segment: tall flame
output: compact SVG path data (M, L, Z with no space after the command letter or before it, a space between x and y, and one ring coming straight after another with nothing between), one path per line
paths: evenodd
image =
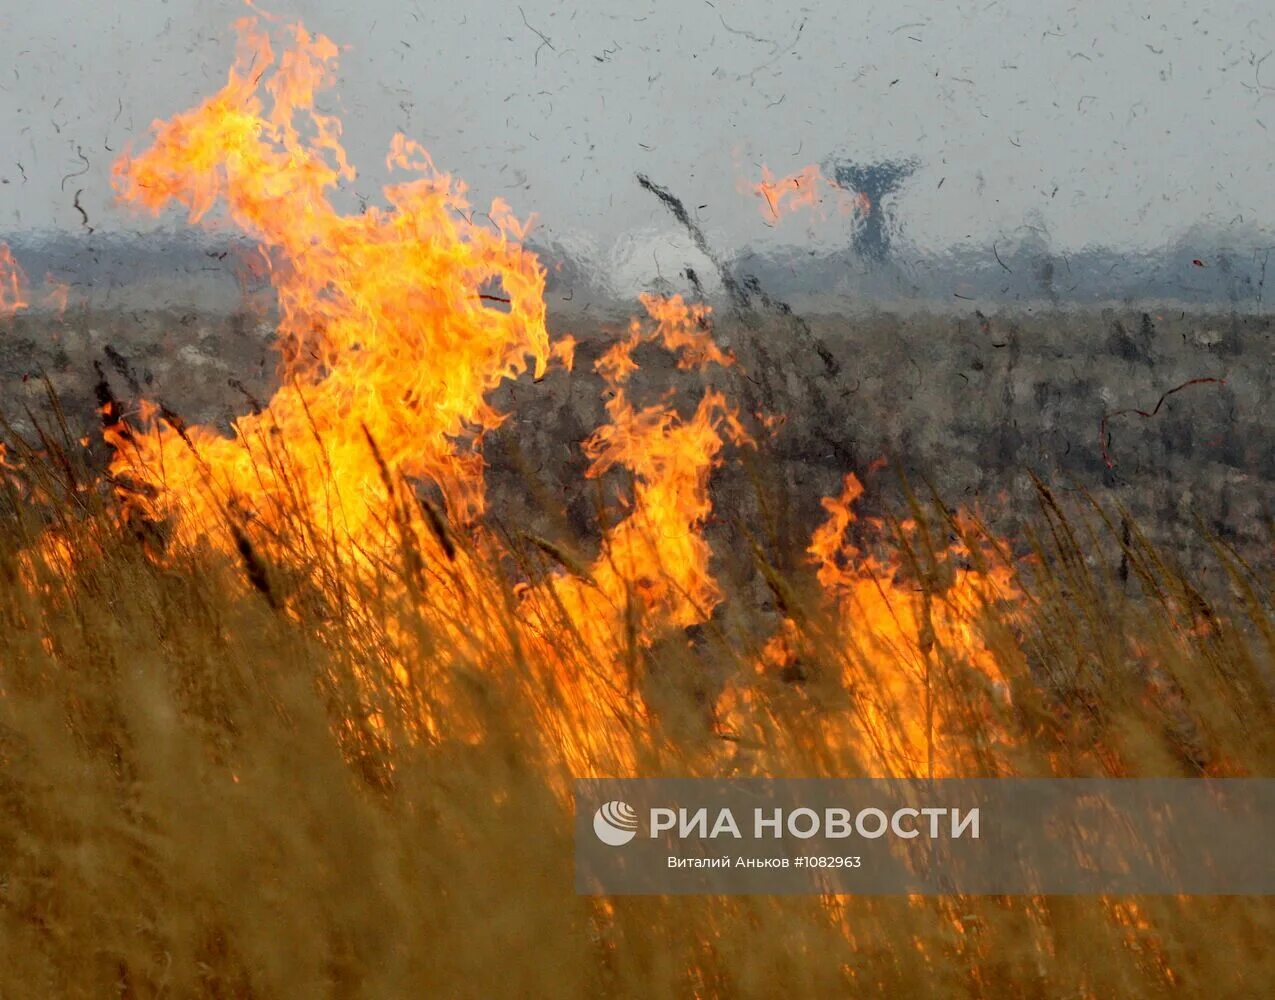
M577 577L560 578L553 586L576 620L587 623L592 640L601 649L624 632L618 626L626 605L636 598L643 614L653 616L660 626L688 626L700 622L721 601L722 593L708 572L709 546L698 529L711 510L707 479L726 443L745 444L750 438L721 392L707 389L692 416L684 420L665 404L636 408L628 396L627 381L637 368L632 355L639 344L658 342L676 355L681 368L700 368L708 364L729 365L733 361L706 334L707 306L685 304L679 295L666 300L643 295L642 302L655 323L649 328L634 318L627 338L617 343L595 365L611 391L606 407L610 420L585 442L586 454L593 460L587 474L594 478L619 465L631 472L634 482L630 513L608 533L587 581Z
M8 244L0 243L0 319L8 318L27 308L29 304L26 297L27 282L25 273L13 256Z
M175 200L198 222L223 203L231 221L260 241L279 300L280 388L263 412L239 419L232 440L200 427L182 431L162 423L122 444L113 471L153 480L181 503L180 524L191 533L221 522L209 486L269 524L278 514L273 499L295 503L357 544L373 530L373 510L387 499L380 467L367 442L372 438L390 472L439 485L453 518L471 522L484 508L482 461L476 443L504 419L484 398L489 391L529 369L541 376L551 356L543 296L545 270L520 243L526 229L502 201L494 201L479 224L466 199L466 185L435 169L426 151L400 134L395 137L386 163L410 176L383 189L390 208L371 207L361 215L343 215L331 202L333 190L355 176L340 144L340 122L313 110L314 92L331 81L337 49L329 39L292 28L293 46L276 60L268 38L251 18L237 22L241 43L226 86L196 109L154 126L154 143L144 154L119 161L114 172L122 198L156 212ZM304 480L284 482L265 454L271 441L284 444ZM491 308L483 292L497 287L508 308Z

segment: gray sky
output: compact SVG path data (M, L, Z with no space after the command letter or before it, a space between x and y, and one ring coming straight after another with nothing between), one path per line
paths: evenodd
M340 84L326 102L343 117L359 193L376 192L390 135L400 129L429 147L438 165L468 180L477 203L503 195L521 215L537 212L540 234L640 271L674 226L633 177L639 169L682 196L717 245L844 244L852 220L808 213L768 227L754 197L738 189L764 162L780 174L836 156L862 160L913 155L921 166L897 196L896 211L907 240L925 249L1037 229L1062 250L1097 244L1133 249L1157 246L1193 225L1268 229L1274 216L1275 15L1269 2L1055 2L1049 0L925 3L814 2L799 6L741 0L631 0L414 3L392 0L279 2L271 7L344 44ZM148 122L188 107L221 85L233 50L230 23L246 11L238 0L7 0L0 12L0 232L81 229L74 191L99 232L144 228L146 223L112 204L108 167L127 140L144 141Z

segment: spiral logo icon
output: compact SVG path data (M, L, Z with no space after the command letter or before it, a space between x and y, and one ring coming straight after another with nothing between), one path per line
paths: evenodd
M638 817L634 808L627 803L619 800L615 800L606 803L595 812L593 826L596 836L605 844L615 847L625 845L636 837L638 829Z

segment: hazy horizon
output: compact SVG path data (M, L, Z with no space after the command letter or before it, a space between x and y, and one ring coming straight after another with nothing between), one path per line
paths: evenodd
M971 294L1011 300L1033 292L1067 302L1069 282L1046 275L1086 256L1128 260L1125 283L1076 285L1079 294L1160 295L1180 286L1189 300L1236 302L1235 282L1248 283L1245 301L1261 306L1267 248L1275 245L1275 188L1264 176L1275 92L1275 15L1259 3L1230 3L1206 12L1184 2L1076 7L1064 3L838 4L824 1L787 9L754 2L600 2L584 12L547 0L511 4L480 0L460 8L369 2L278 2L270 11L330 36L343 47L338 83L320 102L345 121L345 144L361 175L341 196L352 205L377 198L390 136L400 130L429 147L438 166L465 179L477 206L504 197L521 217L536 215L535 240L588 267L620 294L677 280L687 265L711 283L712 271L671 216L634 180L639 171L679 195L721 259L780 261L846 259L827 294L911 295L966 272ZM55 5L19 0L0 16L0 127L9 151L0 167L0 234L99 248L103 240L181 227L174 213L154 221L114 204L108 169L130 144L144 146L151 121L185 110L222 86L233 49L232 22L250 11L238 1L129 0L110 6L67 0ZM778 177L815 164L828 176L858 177L887 164L906 164L875 206L873 246L863 247L865 225L829 186L823 204L776 217L753 189L765 164ZM1140 290L1135 278L1147 260L1158 260Z
M901 241L885 260L865 260L851 245L815 251L799 246L744 249L709 260L684 237L651 248L657 273L617 270L610 263L581 257L532 233L527 244L547 267L547 304L558 311L627 311L640 291L679 292L729 306L717 269L718 264L737 280L755 278L768 295L813 312L848 313L878 309L1106 307L1116 305L1258 312L1266 308L1271 246L1197 231L1165 246L1133 254L1110 248L1092 247L1068 254L1031 240L988 248L967 243L928 255ZM100 308L145 306L223 310L237 308L243 260L255 254L253 242L242 235L173 227L146 234L0 233L0 242L9 244L35 290L30 307L42 308L41 284L67 283L73 301Z

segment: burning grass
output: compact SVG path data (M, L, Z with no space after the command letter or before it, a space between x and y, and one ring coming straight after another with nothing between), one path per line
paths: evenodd
M583 581L588 560L549 541L484 551L469 531L442 526L458 556L484 566L482 590L445 559L430 570L394 524L384 526L386 560L333 586L323 571L292 569L248 541L235 552L168 539L159 561L154 534L120 532L114 498L81 488L93 475L58 448L59 466L25 464L22 486L62 492L63 503L33 507L9 479L0 570L5 655L0 717L4 988L42 994L372 995L770 995L781 981L790 994L1051 995L1252 995L1270 976L1271 905L1261 899L851 898L584 898L574 895L568 779L576 773L854 775L902 773L1105 775L1271 774L1270 594L1222 547L1230 597L1209 600L1134 533L1126 544L1095 513L1064 519L1045 493L1040 548L1011 599L959 589L965 563L1004 567L1008 554L938 506L922 506L878 543L897 557L898 591L865 570L833 601L818 581L828 564L781 576L758 541L757 561L784 610L780 628L747 590L723 583L722 613L646 645L632 626L617 639L621 673L611 671L558 608L560 629L526 641L523 592L528 582L565 572ZM1123 553L1127 586L1109 560L1086 560L1095 545ZM924 539L965 537L958 559ZM871 618L888 601L889 626Z
M226 88L199 107L156 126L154 146L117 167L121 196L155 210L176 201L197 220L216 210L257 239L279 299L280 388L225 436L156 405L127 412L104 387L100 404L112 457L104 476L58 417L4 450L0 606L6 642L0 688L3 987L50 994L373 995L763 995L844 991L985 996L1255 992L1273 971L1262 945L1273 915L1264 901L1223 899L582 899L572 891L569 780L578 775L1269 775L1275 635L1269 582L1222 543L1213 543L1224 587L1195 585L1123 517L1116 532L1097 506L1065 510L1041 484L1038 533L1007 543L972 516L904 492L898 517L857 518L858 480L824 501L825 522L797 546L778 530L764 450L774 417L743 418L722 386L736 363L715 341L707 308L655 296L595 364L606 394L605 419L581 444L599 493L594 534L543 537L487 508L482 439L505 420L488 399L496 387L573 361L573 342L546 329L541 264L521 246L522 225L500 204L478 225L460 183L436 171L421 148L397 138L389 164L413 176L384 190L388 207L343 216L330 195L350 175L335 120L310 110L337 49L297 27L282 56L250 20ZM756 479L755 517L713 507L713 471L745 457ZM652 350L671 356L688 384L651 401L630 380Z

